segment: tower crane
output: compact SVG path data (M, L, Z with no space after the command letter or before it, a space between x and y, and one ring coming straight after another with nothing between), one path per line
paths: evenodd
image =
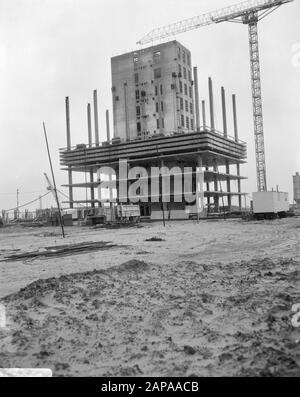
M164 26L153 30L136 43L143 45L181 33L196 29L216 23L226 22L235 22L248 25L250 58L253 111L256 161L257 183L258 191L267 191L265 155L264 138L261 83L260 72L259 46L258 41L258 22L284 4L292 2L294 0L249 0L241 3L227 7L205 14Z

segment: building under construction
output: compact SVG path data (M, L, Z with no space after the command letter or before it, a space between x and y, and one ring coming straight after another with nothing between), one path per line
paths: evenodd
M209 213L232 212L233 206L242 211L242 198L246 193L242 191L240 167L246 160L246 144L238 139L236 97L232 94L232 112L234 132L228 131L225 89L221 88L223 127L221 132L215 128L215 104L212 80L208 81L209 94L208 109L205 100L199 101L197 68L192 66L191 52L177 41L165 43L112 58L113 137L110 136L109 115L106 110L107 141L99 143L97 91L94 91L93 121L90 103L87 107L88 144L72 146L71 141L69 107L69 99L66 97L67 148L61 149L60 154L61 165L68 173L69 202L71 209L83 203L92 208L101 206L101 199L98 195L99 176L97 174L100 167L111 167L115 170L117 197L119 197L120 176L118 170L120 160L126 160L129 169L138 166L148 169L155 167L181 168L190 167L203 170L204 179L200 188L196 181L196 172L194 172L193 193L201 195L204 205L200 209L197 202L187 203L183 198L180 203L175 198L175 193L171 191L171 202L162 204L162 196L153 200L151 194L139 203L142 216L146 216L152 219L161 219L164 207L168 212L169 219L186 219L199 215L204 218ZM83 200L75 199L74 190L85 188L90 194ZM85 181L81 183L73 183L74 172L85 174ZM128 186L135 180L128 178ZM94 140L91 125L94 124Z

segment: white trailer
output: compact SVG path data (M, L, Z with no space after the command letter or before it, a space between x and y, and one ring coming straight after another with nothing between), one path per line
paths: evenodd
M121 220L130 221L136 221L136 222L140 220L140 209L139 205L127 204L129 205L118 205L116 208L116 210L117 218Z
M281 217L287 216L286 215L289 210L289 200L288 193L284 192L270 191L264 191L262 192L257 192L253 193L253 213L256 218L274 218L278 216Z

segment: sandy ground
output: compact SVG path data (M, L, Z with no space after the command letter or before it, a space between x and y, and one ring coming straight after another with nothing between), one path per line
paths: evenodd
M58 258L10 262L0 262L0 303L6 308L6 327L0 328L0 367L50 367L56 376L186 376L300 376L300 329L292 326L292 305L300 302L300 218L261 222L227 221L171 222L164 228L160 223L146 224L139 228L103 230L76 227L67 229L67 239L46 235L60 230L48 229L0 229L0 260L11 253L37 250L46 246L87 241L104 241L119 245L108 250ZM165 239L160 242L145 242L153 236Z

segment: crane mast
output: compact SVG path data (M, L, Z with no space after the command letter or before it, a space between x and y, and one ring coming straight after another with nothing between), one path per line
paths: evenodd
M249 47L250 57L251 79L253 109L255 145L256 161L257 187L258 191L267 191L266 167L265 156L264 133L261 86L259 53L258 34L258 25L257 27L258 18L256 12L247 19L249 34Z
M158 40L164 39L171 36L216 23L225 22L236 22L248 25L249 35L249 44L252 94L253 111L255 146L257 182L257 187L258 191L267 191L266 167L265 158L264 132L262 103L262 96L260 72L259 46L258 37L258 22L282 5L295 0L248 0L238 4L234 5L215 11L152 30L137 43L143 45Z

